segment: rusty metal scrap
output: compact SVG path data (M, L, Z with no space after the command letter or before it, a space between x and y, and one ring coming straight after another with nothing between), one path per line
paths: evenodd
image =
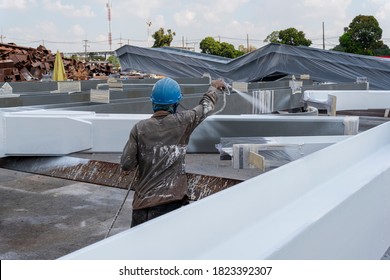
M50 74L54 67L55 54L48 50L44 46L40 46L36 49L27 47L17 46L13 44L6 44L0 43L0 82L30 81L41 80L44 75ZM108 63L85 62L71 58L67 58L63 57L63 61L68 80L86 80L95 76L107 76L114 73L112 64Z
M76 158L65 156L59 157L9 157L0 159L0 168L4 168L54 177L106 186L127 189L135 173L122 171L118 163ZM230 179L219 177L187 173L190 200L198 200L242 182L241 180Z

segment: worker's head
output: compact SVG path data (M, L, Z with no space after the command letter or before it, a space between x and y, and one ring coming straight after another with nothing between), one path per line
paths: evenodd
M153 87L151 95L151 100L153 104L153 111L163 110L168 111L174 114L178 105L182 97L180 86L177 82L170 78L163 78L156 83Z

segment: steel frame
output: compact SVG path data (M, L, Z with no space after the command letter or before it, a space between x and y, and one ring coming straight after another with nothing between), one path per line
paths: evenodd
M303 99L306 103L314 106L319 105L326 105L331 106L328 102L328 96L336 96L336 108L332 109L335 111L348 110L358 110L381 109L386 109L390 108L390 91L368 90L306 90L303 95Z
M97 114L93 112L50 110L30 110L32 111L8 112L0 113L0 156L21 155L66 155L71 153L83 151L88 152L121 152L128 138L130 129L140 120L148 118L151 114ZM191 138L188 148L189 153L218 153L215 145L219 143L221 137L302 136L356 134L358 130L358 117L297 116L269 115L216 115L208 117L200 126L196 128Z
M390 217L390 190L389 186L390 174L390 123L385 123L286 165L241 183L170 213L101 241L65 256L60 259L230 259L380 259L390 244L390 228L388 224Z

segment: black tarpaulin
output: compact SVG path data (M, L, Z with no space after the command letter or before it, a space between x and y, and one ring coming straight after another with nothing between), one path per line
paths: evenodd
M174 78L191 77L199 77L208 72L213 79L222 78L229 82L250 82L275 80L283 76L308 74L316 82L332 82L337 83L354 82L361 77L367 78L371 89L380 89L385 90L390 89L390 59L359 55L300 46L298 47L271 43L259 49L235 59L231 59L172 48L144 48L126 45L116 50L123 72L133 70L162 75Z

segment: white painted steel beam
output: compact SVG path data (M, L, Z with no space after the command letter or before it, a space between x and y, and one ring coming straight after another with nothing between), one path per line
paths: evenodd
M349 138L303 158L251 179L136 227L125 231L65 256L61 259L240 259L380 259L390 244L390 123L386 123L357 135Z
M116 114L95 114L94 112L50 110L35 110L31 111L9 112L0 113L0 156L25 155L66 155L72 153L83 151L88 152L121 152L128 138L130 129L140 120L151 116L147 114L126 115Z
M358 133L359 121L359 117L338 117L316 116L295 116L273 115L242 115L238 116L230 115L215 115L210 117L196 129L191 137L188 149L189 152L199 152L208 153L215 152L215 144L220 143L220 137L251 137L298 136L342 135L354 135Z
M254 168L261 168L258 166L253 166L251 160L250 154L253 153L260 155L255 157L261 162L261 167L262 171L269 169L275 168L308 155L345 139L352 136L342 136L312 136L290 137L282 137L244 138L226 138L224 142L230 142L229 147L221 149L226 153L232 156L232 164L235 169Z
M0 113L0 156L21 155L64 155L80 151L91 152L121 152L128 138L130 130L139 120L149 118L151 114L97 114L93 112L52 110L34 110L36 111L4 112ZM240 136L244 137L253 136L280 136L303 135L337 135L350 134L346 128L351 127L353 132L357 134L358 122L358 117L317 117L307 116L303 117L250 115L246 116L233 115L229 116L215 115L209 117L196 129L191 137L188 152L218 152L214 145L219 143L221 137Z
M141 120L149 118L152 115L148 114L96 114L93 116L88 116L83 119L91 123L93 127L92 137L93 139L93 146L85 152L93 153L96 152L122 152L125 145L128 139L131 129L135 124Z
M25 111L27 112L0 113L0 156L9 155L62 155L91 148L93 144L92 141L92 127L90 122L84 120L79 117L92 114L85 112L71 112L59 111L55 113L44 111Z
M308 90L304 92L304 101L307 101L315 103L324 103L328 102L328 95L336 96L336 111L347 110L357 110L380 109L386 109L390 108L390 91L361 90L342 90L338 91L326 90Z

